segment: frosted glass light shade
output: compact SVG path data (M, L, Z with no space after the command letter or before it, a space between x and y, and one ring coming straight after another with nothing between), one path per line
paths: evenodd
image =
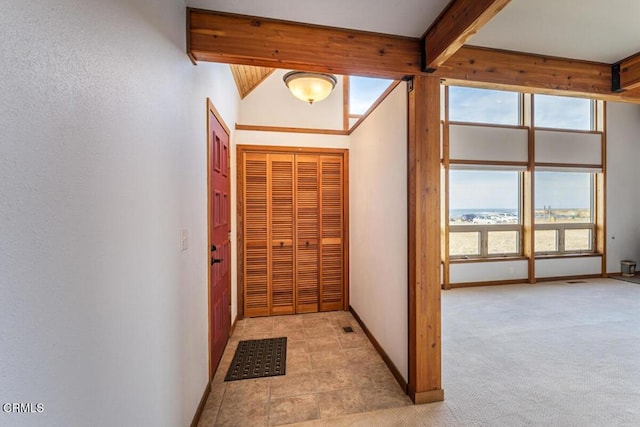
M329 74L291 71L284 75L283 79L285 83L295 97L310 104L324 99L329 96L338 81L335 76Z

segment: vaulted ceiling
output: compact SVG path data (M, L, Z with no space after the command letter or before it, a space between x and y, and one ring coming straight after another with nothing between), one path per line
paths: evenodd
M640 51L640 26L637 21L640 14L640 0L513 0L471 39L468 44L501 49L609 63L613 63ZM249 1L227 0L188 0L187 4L191 7L323 25L414 37L421 37L448 4L450 0L296 0L257 0Z
M446 6L450 0L321 0L316 1L304 0L246 0L242 1L234 0L188 0L187 4L191 7L195 7L211 10L321 25L413 37L420 37Z
M640 14L640 0L452 0L328 0L320 1L300 0L293 2L286 0L239 1L235 0L186 0L189 7L296 22L410 37L414 40L426 35L427 43L425 70L442 69L443 76L451 80L500 86L509 78L517 88L532 87L542 91L564 90L577 95L593 93L605 99L624 99L640 102L640 90L611 98L611 65L640 52L640 26L635 22ZM279 66L279 45L286 36L278 37L278 28L272 34L275 40L265 41L259 48L275 50L263 52L262 61L253 57L245 63L240 56L229 63ZM395 42L380 50L382 60L392 63L417 64L410 52L416 48L407 43L399 47ZM623 64L623 89L632 89L640 86L640 54L636 59ZM462 43L466 45L534 54L520 57L500 56L489 57L479 50L467 49L458 50ZM235 27L227 26L228 32L218 34L226 41L232 32L238 46L242 43L242 30L236 32ZM475 24L456 26L457 22L464 21L474 8L482 12ZM568 61L553 63L554 57L596 62L591 69L589 64ZM555 81L542 81L543 73L559 73ZM214 57L201 56L198 60L224 60L228 52ZM311 70L314 66L306 59L298 64ZM443 22L435 41L428 38ZM448 50L436 52L436 56L429 57L438 45ZM457 33L458 39L448 40L449 33ZM330 47L316 44L312 47L326 50ZM451 14L452 5L463 5ZM342 56L351 56L354 52L348 49ZM367 55L372 56L380 46L376 46ZM405 69L387 70L399 74ZM480 78L475 74L482 72L489 74ZM294 68L295 62L282 67ZM329 40L321 36L315 42ZM334 64L339 74L341 64ZM446 10L447 19L441 18ZM350 36L345 33L336 38ZM361 46L369 42L360 40ZM633 67L629 73L626 65ZM550 72L552 64L556 69Z
M640 26L637 21L640 16L640 1L634 0L512 0L508 6L494 18L469 42L473 45L577 59L611 63L619 61L640 51Z

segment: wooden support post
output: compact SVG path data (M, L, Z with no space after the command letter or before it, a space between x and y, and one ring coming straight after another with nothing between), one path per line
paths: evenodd
M607 134L606 130L607 114L607 103L604 101L596 101L596 130L602 132L601 162L602 166L602 172L596 174L596 193L595 191L596 198L595 202L596 212L596 234L595 238L596 246L596 252L602 254L601 273L604 278L608 277L607 266L606 217L606 194L607 188L606 184L607 170Z
M527 170L523 173L522 194L523 200L522 206L523 212L522 216L523 224L523 255L527 257L528 267L528 281L531 285L536 283L535 262L535 202L534 198L535 190L535 139L534 116L534 95L527 93L522 95L522 123L527 127L528 135L528 159Z
M449 223L450 213L449 209L450 167L450 137L449 114L449 86L442 86L441 94L442 98L440 103L444 102L444 122L442 128L442 143L441 192L442 213L441 218L441 233L442 285L442 289L447 290L451 290L451 283L450 276L451 268L449 252L450 250L450 232Z
M410 398L417 404L444 400L444 393L441 386L441 328L440 231L441 212L440 177L440 79L433 77L417 76L409 83L408 108L409 113L408 124L409 216L409 382L408 387Z

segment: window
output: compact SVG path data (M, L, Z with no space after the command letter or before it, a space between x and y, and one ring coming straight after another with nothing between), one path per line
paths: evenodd
M594 184L595 174L588 172L574 172L540 171L535 173L535 234L534 241L536 254L588 253L594 251L595 228L594 213Z
M349 114L353 116L363 115L377 100L382 94L391 84L393 80L374 78L359 77L355 76L349 76Z
M378 101L387 90L394 84L394 80L375 78L352 76L344 76L344 94L347 98L347 104L343 112L344 130L352 129L355 124L362 120L364 116Z
M577 130L593 130L594 126L594 102L588 99L546 95L534 95L534 119L536 127Z
M522 231L521 218L521 172L509 170L461 170L450 170L449 181L449 256L453 258L496 257L521 254L521 235Z
M440 111L442 121L441 150L443 177L443 209L448 217L443 217L443 262L442 277L444 289L474 281L480 283L514 279L558 276L557 263L536 263L537 259L562 258L566 274L579 274L583 265L587 274L593 271L587 265L597 265L600 256L605 254L605 186L603 168L606 130L603 101L442 85L443 100ZM476 270L471 268L476 262L482 265Z
M449 120L454 121L480 123L506 125L521 125L521 94L513 92L453 86L449 86Z

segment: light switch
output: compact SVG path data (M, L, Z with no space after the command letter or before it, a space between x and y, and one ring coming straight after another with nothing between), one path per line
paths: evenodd
M181 246L181 250L185 252L188 248L189 240L189 234L187 229L182 229L181 232L180 238Z

